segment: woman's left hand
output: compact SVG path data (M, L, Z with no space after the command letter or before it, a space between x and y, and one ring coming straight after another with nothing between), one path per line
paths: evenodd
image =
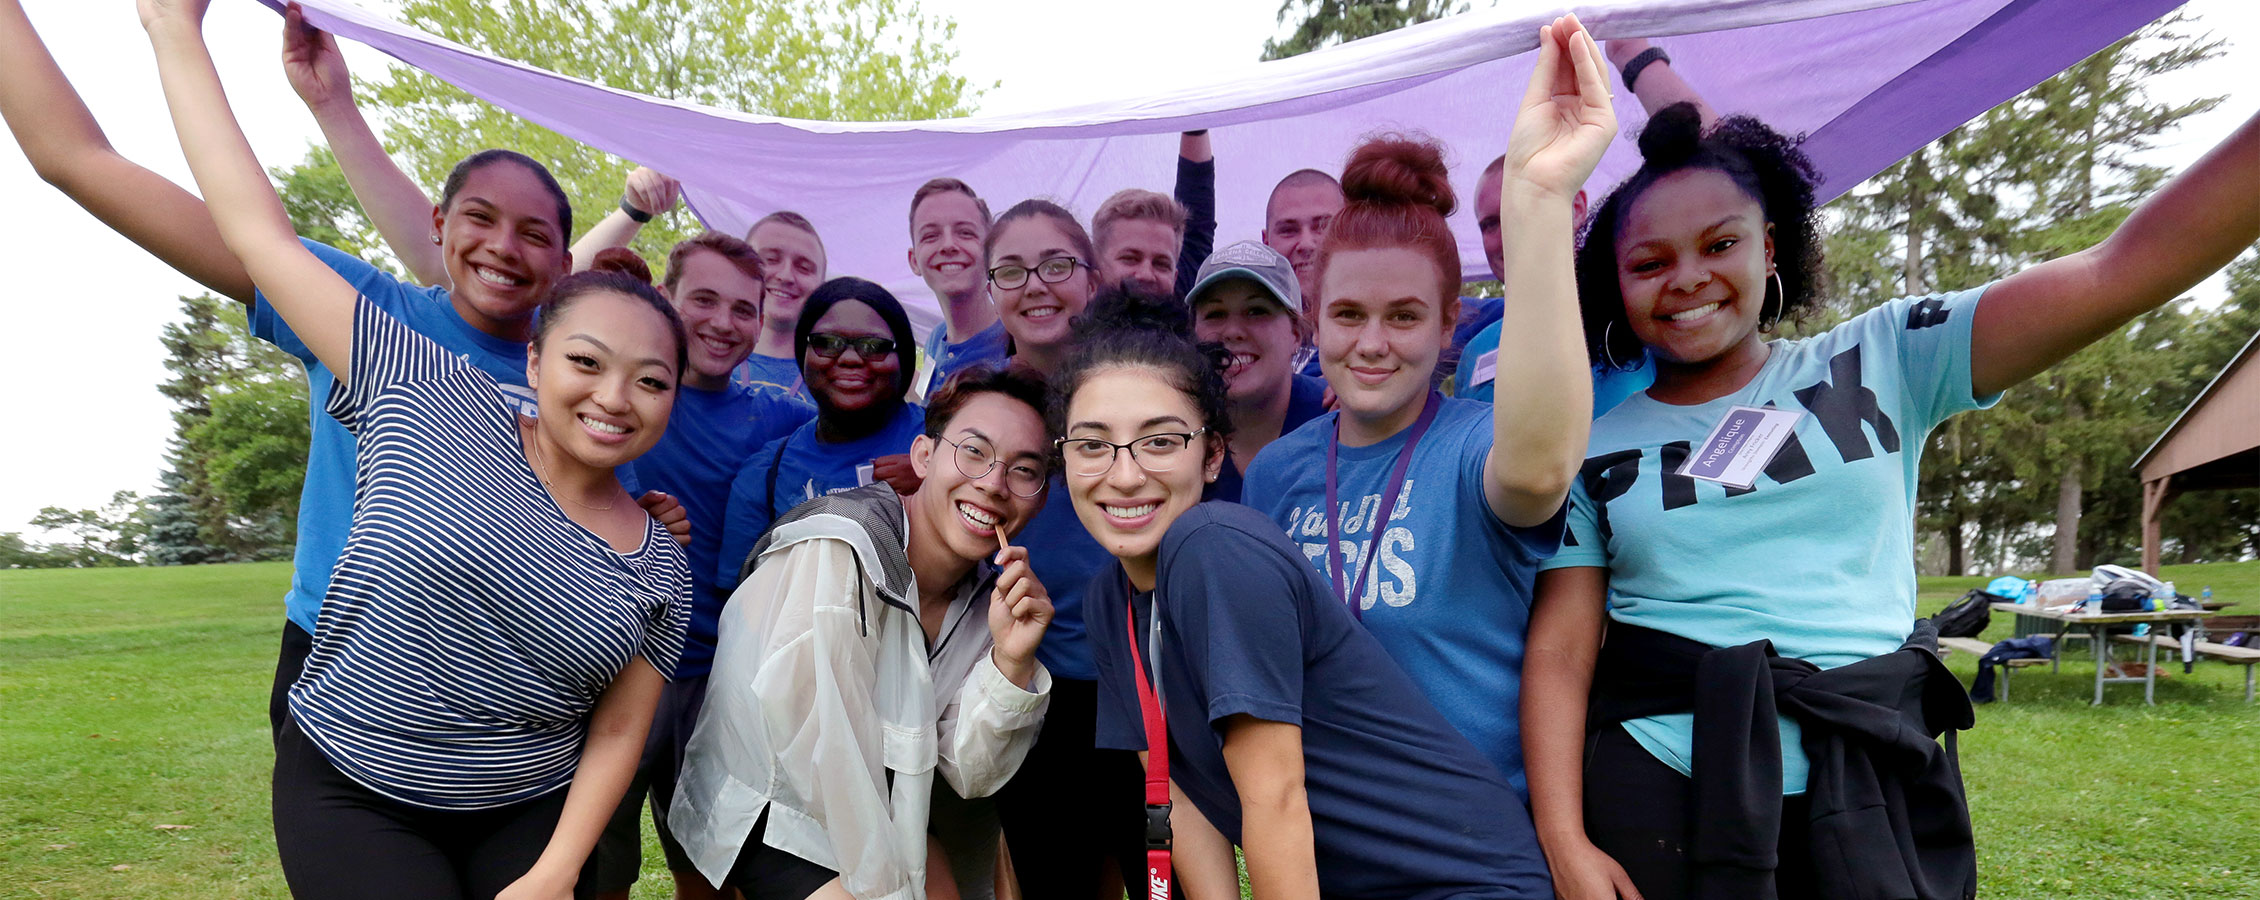
M495 895L497 900L572 900L579 873L575 870L560 874L549 872L538 861L533 869Z
M1574 15L1561 17L1541 28L1539 58L1511 130L1505 158L1509 185L1518 182L1569 201L1580 190L1618 131L1601 51Z
M998 535L1000 550L994 560L1002 567L990 602L989 625L994 642L994 657L999 669L1011 680L1025 688L1029 687L1033 676L1034 654L1055 612L1047 591L1030 567L1026 548L1012 546L1001 531Z

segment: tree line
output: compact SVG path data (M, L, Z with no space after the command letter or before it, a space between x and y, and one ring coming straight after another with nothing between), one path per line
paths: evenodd
M1829 206L1830 303L1818 317L1791 327L1810 334L1893 297L1970 287L2099 241L2172 172L2140 158L2189 117L2220 104L2220 96L2172 104L2149 95L2155 78L2221 55L2225 45L2176 12L1915 152ZM2130 465L2260 327L2260 257L2247 255L2228 270L2229 298L2211 308L2184 301L2153 311L2010 393L1996 407L1950 420L1925 446L1918 509L1919 565L1925 573L2064 572L2139 560L2141 487ZM954 23L897 0L645 0L628 9L594 0L526 0L521 11L553 28L503 21L469 0L414 0L402 6L403 20L472 47L629 90L772 115L868 121L967 114L982 90L952 73ZM97 510L44 509L31 525L70 537L45 544L0 532L0 567L182 564L286 558L292 545L308 428L305 377L295 361L248 333L241 307L210 296L182 297L183 321L164 330L175 429L158 489L146 497L123 490ZM418 71L395 64L385 80L356 85L366 111L383 124L387 147L421 183L437 183L457 158L485 146L513 146L551 166L572 197L577 221L593 222L610 208L631 165L526 122ZM390 267L393 263L326 149L314 146L302 162L272 172L300 233ZM2162 529L2170 562L2233 560L2260 555L2260 490L2189 493L2167 507ZM1465 10L1465 3L1285 0L1278 16L1286 35L1266 41L1263 58L1281 58ZM634 249L655 261L698 224L679 211L642 230Z

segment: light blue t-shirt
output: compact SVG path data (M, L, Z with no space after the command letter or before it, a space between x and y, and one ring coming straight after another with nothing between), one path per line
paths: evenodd
M665 434L658 443L631 464L639 487L669 493L685 507L691 528L691 540L687 548L693 586L688 635L675 678L701 677L709 671L715 646L719 613L727 597L714 582L731 484L751 455L809 421L815 413L801 404L733 382L721 390L705 390L685 384L679 389Z
M962 342L946 343L947 323L937 324L928 339L923 352L933 361L931 374L921 393L928 397L951 376L979 364L1001 369L1007 362L1008 336L1000 320Z
M1325 449L1334 437L1338 412L1324 414L1269 445L1255 457L1245 477L1243 501L1281 525L1317 571L1328 573L1328 516L1339 519L1344 578L1354 581L1360 566L1372 567L1358 603L1364 624L1437 707L1518 790L1526 794L1518 716L1522 659L1537 563L1554 552L1564 532L1561 515L1533 528L1515 528L1500 522L1484 499L1484 469L1494 438L1490 405L1448 398L1414 452L1401 489L1386 483L1409 431L1369 446L1339 448L1339 509L1325 509ZM1380 540L1366 559L1383 490L1402 490Z
M309 384L311 433L299 515L292 584L286 597L287 619L312 634L330 582L332 569L343 550L350 525L355 493L355 437L324 409L336 378L310 351L261 295L256 295L248 317L252 332L303 361ZM302 237L301 243L381 310L492 377L505 400L524 416L536 415L532 391L526 387L526 344L480 332L462 319L444 288L412 286L350 254Z
M1454 375L1454 396L1488 402L1494 401L1496 361L1502 324L1495 319L1466 344ZM1592 368L1594 394L1593 415L1598 418L1632 395L1645 390L1654 383L1655 369L1653 361L1643 352L1633 367L1621 369L1607 364L1597 365Z
M723 593L735 589L741 567L761 535L779 517L805 501L874 482L870 468L877 458L908 453L914 440L925 431L925 411L915 404L904 403L888 422L871 434L852 441L833 443L817 438L818 422L812 419L749 456L730 484L728 506L722 517L723 532L714 565L715 584Z
M1982 289L1890 301L1809 340L1773 342L1768 359L1749 385L1726 397L1691 406L1674 406L1637 394L1594 423L1583 473L1573 488L1569 539L1543 568L1606 567L1611 617L1714 646L1737 646L1768 638L1779 653L1830 669L1894 651L1911 632L1916 599L1912 524L1922 448L1931 429L1951 415L1989 405L1999 398L1971 396L1971 320ZM1688 455L1737 404L1806 412L1751 489L1741 490L1676 474ZM1692 714L1674 714L1626 722L1628 732L1659 759L1684 773L1691 772ZM1782 719L1784 791L1802 793L1808 768L1794 721Z
M792 400L814 410L813 402L808 396L796 360L752 353L732 373L733 381L763 393Z

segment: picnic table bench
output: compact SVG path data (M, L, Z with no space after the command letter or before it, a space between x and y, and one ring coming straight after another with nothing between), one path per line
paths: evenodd
M1941 637L1939 641L1941 658L1946 657L1956 650L1969 653L1981 659L1993 646L1990 642L1974 638L1958 637ZM2001 661L2001 669L1998 699L2005 702L2009 699L2010 685L2010 672L2017 668L2053 663L2053 659L2031 658L2016 658Z
M2245 679L2245 700L2252 703L2255 695L2254 666L2260 663L2260 649L2235 646L2209 641L2195 641L2193 651L2199 656L2227 664L2244 666ZM2182 645L2179 639L2165 635L2140 636L2129 634L2122 634L2112 637L2115 642L2139 645L2149 645L2154 648L2180 649Z

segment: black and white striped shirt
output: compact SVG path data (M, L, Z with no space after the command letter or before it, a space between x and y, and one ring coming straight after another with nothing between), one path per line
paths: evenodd
M657 522L648 524L641 548L624 555L564 515L525 460L515 411L500 402L491 377L413 331L364 298L357 300L349 377L330 393L327 410L359 438L352 526L322 607L311 656L290 694L291 716L330 762L358 783L382 795L414 805L448 809L484 809L529 799L570 783L587 724L597 699L634 655L641 655L662 674L673 671L683 646L690 584L685 553Z

